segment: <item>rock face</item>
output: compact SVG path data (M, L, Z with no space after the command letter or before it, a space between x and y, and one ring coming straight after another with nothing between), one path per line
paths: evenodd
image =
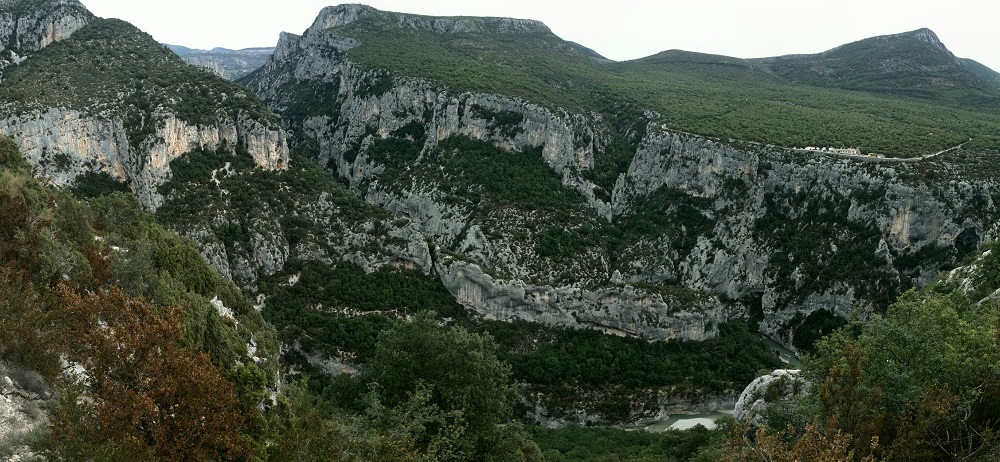
M631 263L640 278L656 278L667 274L684 281L684 285L739 300L759 295L766 318L760 327L765 334L789 340L788 324L796 315L805 316L821 308L845 317L855 314L863 317L881 302L873 296L877 286L924 284L934 280L939 270L933 261L915 261L914 256L923 255L934 259L934 252L955 254L960 248L973 249L982 241L996 237L998 184L990 178L970 179L978 176L966 165L941 159L918 162L872 162L867 160L805 155L766 147L739 149L695 136L650 130L626 174L620 177L614 192L613 213L628 214L635 203L661 189L682 191L689 196L708 200L712 204L704 209L717 213L711 239L703 239L675 265L675 275L664 261L672 249L659 242L650 242L656 250L636 253ZM941 181L906 181L920 170L940 172ZM834 264L851 265L865 275L830 270ZM805 242L802 231L821 240ZM965 243L958 237L964 234L971 240ZM814 232L817 226L830 230Z
M497 280L482 271L478 265L439 256L435 269L445 286L462 305L473 308L487 319L504 321L523 320L558 326L596 329L612 335L644 337L653 340L683 339L704 340L717 335L718 325L729 319L729 315L717 298L705 294L695 303L634 288L629 285L588 290L578 287L561 287L539 286L517 281Z
M226 119L214 126L191 125L171 114L162 114L163 122L153 138L154 142L143 145L144 150L138 151L130 145L123 122L115 118L90 115L79 111L55 108L44 111L36 111L0 118L0 132L5 133L17 142L26 160L40 167L40 171L57 186L71 186L78 175L90 171L106 172L117 180L129 183L145 207L155 210L164 200L156 188L170 177L170 161L197 147L213 149L221 145L240 146L248 152L260 168L272 170L285 168L288 162L288 147L282 131L268 128L259 121L250 118Z
M835 157L761 145L730 143L672 131L653 122L658 116L648 112L628 167L618 175L613 191L604 191L591 180L597 157L608 155L612 129L598 114L547 107L504 95L451 91L427 80L400 77L351 62L349 52L360 43L337 29L373 14L387 23L444 34L470 30L500 34L545 28L531 21L433 18L385 13L352 4L326 8L303 36L284 34L270 61L248 83L275 113L282 114L289 130L299 134L300 147L346 180L366 200L412 218L439 247L473 262L439 262L435 269L457 300L489 318L534 320L558 325L591 325L610 331L656 338L706 338L713 334L712 326L733 316L760 316L760 331L789 344L810 313L820 310L863 318L906 288L931 281L941 269L996 234L1000 183L980 171L991 163L988 153L958 152L914 162ZM590 243L572 259L558 261L539 254L540 237L522 234L537 218L529 211L497 208L486 216L444 186L458 172L435 173L427 159L441 143L457 137L480 141L514 154L538 147L543 163L583 199L576 222L562 223L569 231L587 220L621 241L614 249ZM627 284L675 285L715 295L675 312ZM419 143L417 159L398 164L374 154L373 146L384 140ZM420 172L402 181L380 182L387 171ZM302 114L303 93L323 102ZM422 139L402 134L413 125L421 127ZM651 217L659 217L658 229L642 232ZM606 313L593 319L580 313Z
M759 377L749 384L740 395L736 402L734 417L738 420L744 421L749 420L755 423L759 422L768 406L772 406L782 403L789 403L806 393L807 383L799 375L799 370L776 370L769 374Z
M77 0L47 0L40 2L25 0L0 0L0 69L9 64L19 62L32 53L42 49L50 44L67 38L74 32L88 24L95 17Z

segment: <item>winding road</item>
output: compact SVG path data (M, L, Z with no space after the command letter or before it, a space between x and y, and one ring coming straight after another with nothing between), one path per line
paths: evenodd
M836 157L874 162L895 162L910 163L917 162L928 159L962 148L967 143L973 139L969 137L969 140L958 145L933 153L911 158L885 157L875 157L864 155L843 154L824 151L797 149L792 149L798 152L820 154Z

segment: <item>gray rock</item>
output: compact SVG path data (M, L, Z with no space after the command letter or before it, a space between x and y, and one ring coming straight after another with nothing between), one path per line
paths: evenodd
M498 280L487 274L477 265L439 255L436 270L444 285L455 297L458 302L487 319L507 321L522 320L563 327L590 328L614 335L639 337L654 340L684 339L689 340L704 340L717 335L718 325L730 318L717 297L702 295L694 304L628 286L603 288L590 290L574 286L553 287L529 284L519 281Z
M224 143L230 146L243 145L259 168L271 170L286 168L289 161L288 147L283 130L269 128L259 121L240 115L236 119L226 118L215 126L192 125L171 114L161 114L163 122L152 142L144 144L141 152L130 146L122 121L116 117L59 108L50 108L0 117L0 132L10 136L18 145L24 157L57 187L71 186L79 175L88 171L104 172L131 185L142 205L154 210L164 201L157 188L171 177L169 162L199 146L212 149ZM65 159L65 163L52 161L57 155Z
M805 395L809 384L799 375L800 370L788 370L778 369L767 375L760 376L748 385L740 395L736 402L734 414L734 418L741 421L750 421L757 424L768 407L781 403L790 403L794 400Z
M48 425L48 417L42 402L46 397L40 397L36 391L38 386L26 387L18 383L22 377L26 377L33 373L0 361L0 373L7 373L16 376L19 380L12 380L11 376L5 374L0 385L0 429L0 457L6 457L6 460L45 460L35 453L29 445L29 440L33 434Z

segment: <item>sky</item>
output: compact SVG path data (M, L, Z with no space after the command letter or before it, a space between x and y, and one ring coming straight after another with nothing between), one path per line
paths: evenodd
M369 0L364 3L382 10L441 16L498 16L542 20L558 37L582 44L616 61L641 58L669 49L675 49L748 58L819 52L868 37L904 32L926 27L932 29L955 55L976 60L1000 72L1000 28L995 25L999 5L986 0L952 0L948 2L920 0L665 0L661 1L607 0L599 2L587 0ZM157 1L113 0L81 0L96 16L127 20L163 43L205 49L219 46L234 49L275 45L281 31L300 34L310 26L322 7L339 3L331 0L186 0Z

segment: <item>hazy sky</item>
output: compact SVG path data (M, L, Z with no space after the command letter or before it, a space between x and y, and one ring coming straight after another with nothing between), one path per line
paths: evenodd
M594 1L586 0L368 0L369 5L383 10L432 15L501 16L542 20L560 37L583 44L614 60L638 59L670 48L748 58L798 53L814 53L867 37L896 33L927 27L935 31L944 44L959 57L972 58L1000 72L1000 28L996 24L1000 6L989 0L953 0L949 1L905 0L670 0L660 1L614 0ZM112 0L80 0L97 16L122 18L154 36L158 41L196 48L274 46L281 31L302 33L325 5L337 4L328 0L182 0L160 1Z

